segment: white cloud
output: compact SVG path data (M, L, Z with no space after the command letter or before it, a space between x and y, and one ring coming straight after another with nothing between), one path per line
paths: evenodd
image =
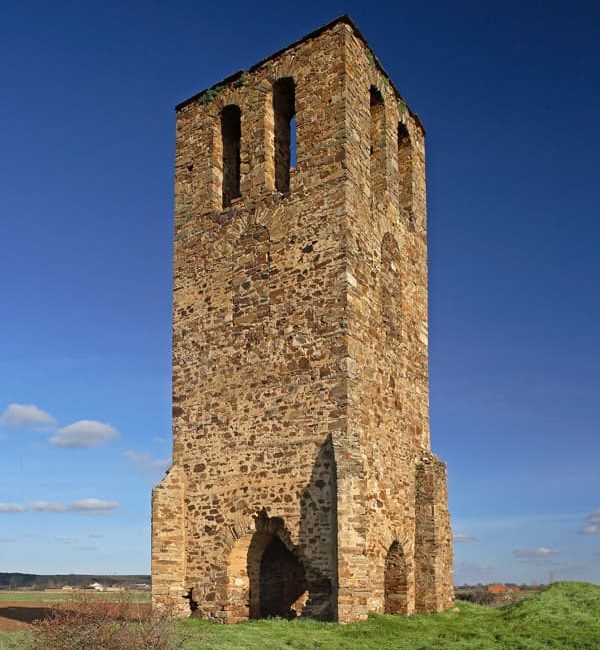
M513 551L514 556L523 562L527 562L537 564L554 564L552 558L560 553L558 550L544 547L539 547L531 549L520 548Z
M125 457L142 472L151 474L154 473L161 473L166 471L171 464L171 460L167 458L165 459L158 459L152 460L149 454L145 452L136 452L129 450L124 453Z
M27 505L0 503L0 512L11 513L24 512L29 510L39 513L74 513L98 515L110 513L116 509L119 504L113 501L107 501L94 498L80 499L67 504L40 500L32 502Z
M58 429L56 434L49 440L54 444L61 447L70 448L87 448L100 446L108 440L119 436L119 432L115 428L108 424L93 420L82 420Z
M62 504L40 500L30 503L29 506L33 511L38 512L67 512L67 506Z
M600 534L600 507L597 508L585 518L586 525L584 527L580 532L580 534L588 535L591 534Z
M0 503L0 513L18 513L25 512L28 507L12 503Z
M479 541L479 538L469 535L457 533L453 536L454 542L472 542Z
M19 427L18 426L28 427L26 426L46 426L55 424L55 419L47 412L32 404L24 404L10 403L0 417L0 425Z
M71 512L85 513L90 514L102 514L110 512L118 508L119 503L112 501L106 501L93 498L89 498L75 501L68 506L68 510Z

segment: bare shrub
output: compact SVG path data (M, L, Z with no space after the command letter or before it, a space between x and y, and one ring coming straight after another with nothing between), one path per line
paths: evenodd
M59 604L46 619L36 622L33 626L31 650L173 650L181 647L182 640L177 633L175 620L169 611L150 611L149 607L142 607L126 597L122 597L115 601L108 601L85 595Z
M469 591L457 593L455 598L480 605L493 606L498 601L494 594L490 593L484 588L476 588Z

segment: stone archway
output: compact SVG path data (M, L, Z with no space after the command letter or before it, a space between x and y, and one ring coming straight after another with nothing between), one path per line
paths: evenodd
M282 519L259 516L255 518L256 532L248 532L237 540L230 553L227 571L228 592L226 609L228 622L271 617L293 618L300 615L308 596L306 573L301 561L283 540L286 537Z
M299 601L307 590L306 579L304 568L296 556L289 551L277 535L273 537L264 549L260 562L259 581L258 580L260 608L260 618L279 617L291 619L298 615Z
M384 579L384 612L388 614L407 615L409 611L408 586L408 572L407 561L400 542L394 541L389 548L386 557Z

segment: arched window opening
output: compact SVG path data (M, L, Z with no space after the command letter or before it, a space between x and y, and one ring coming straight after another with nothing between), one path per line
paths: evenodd
M408 602L408 587L407 562L400 543L396 541L391 544L386 557L384 580L384 612L388 614L393 614L406 615L409 613Z
M294 115L290 122L290 170L294 170L297 165L297 147L296 136L297 138L296 129L296 116Z
M380 198L383 193L385 186L385 108L383 99L381 94L375 87L371 87L370 92L370 169L371 193L376 199Z
M295 165L296 136L295 131L295 86L292 78L286 77L275 82L273 89L273 95L275 154L275 187L279 192L288 193L290 188L290 167L293 160Z
M403 123L398 123L398 177L399 199L400 210L405 213L411 223L412 222L413 204L413 153L411 140L407 128Z
M223 157L222 164L223 175L222 186L222 203L224 208L230 206L233 199L241 196L240 187L240 155L241 133L241 112L239 107L235 105L229 105L224 107L221 113L221 121L222 153Z

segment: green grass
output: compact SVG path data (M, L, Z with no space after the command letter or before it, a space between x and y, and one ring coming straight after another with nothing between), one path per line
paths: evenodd
M182 635L189 640L180 650L315 650L600 650L600 587L583 583L566 582L559 583L528 598L502 608L491 608L458 602L458 610L432 615L419 615L406 618L382 615L371 615L367 621L349 625L342 625L305 621L264 620L225 626L194 619L181 622ZM25 647L23 635L8 634L0 637L0 650L14 650Z
M27 642L29 638L29 634L25 632L0 633L0 650L24 650L27 646Z
M258 621L229 626L220 626L199 620L186 621L185 628L193 635L185 650L260 650L283 649L306 650L600 650L600 587L587 584L566 582L557 584L529 598L503 608L491 608L458 602L458 610L432 615L419 615L406 618L382 615L371 615L367 621L344 626L308 621Z
M0 604L8 602L34 602L42 604L45 603L62 602L73 599L76 594L82 592L58 592L36 591L14 591L2 590L0 593ZM122 592L101 592L85 591L86 595L109 601L120 600L124 596L134 602L139 603L150 602L150 593L146 591L132 591Z

